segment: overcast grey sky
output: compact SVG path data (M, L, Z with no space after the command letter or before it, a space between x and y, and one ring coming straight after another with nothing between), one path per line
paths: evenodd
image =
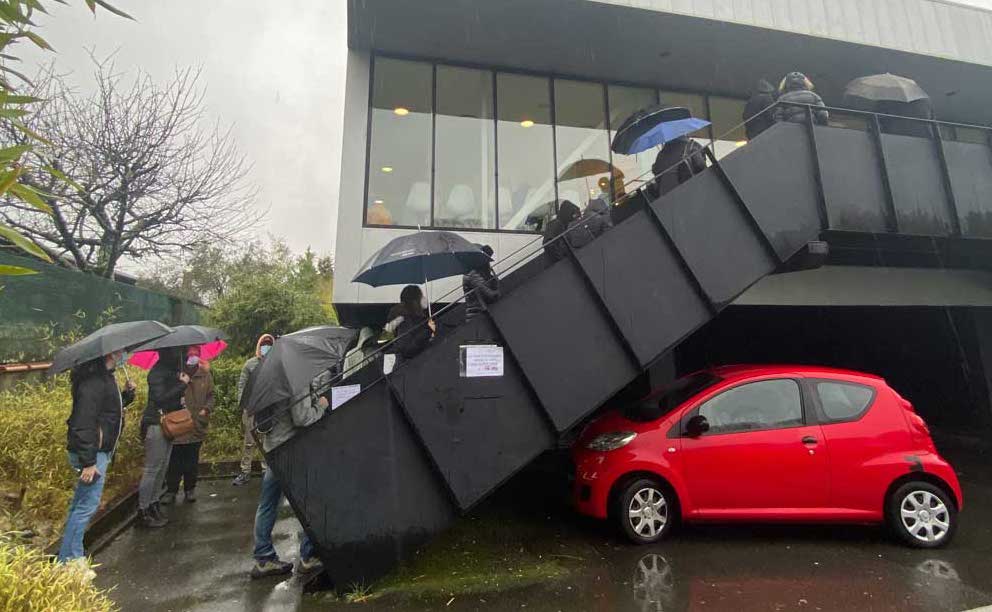
M140 68L161 82L169 78L176 67L199 66L209 117L232 126L240 148L255 166L251 179L260 189L259 203L272 209L262 230L284 238L295 251L311 246L320 253L333 252L338 193L346 47L345 0L294 0L285 3L255 0L113 0L113 4L135 16L135 23L100 10L94 19L82 0L71 0L68 7L51 3L52 18L40 18L41 32L58 52L53 54L20 49L29 73L38 62L55 60L59 72L74 72L74 81L82 88L90 85L91 62L85 50L92 48L101 57L115 52L118 69L131 72Z

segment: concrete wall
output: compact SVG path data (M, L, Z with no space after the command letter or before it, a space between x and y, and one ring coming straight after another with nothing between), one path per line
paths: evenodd
M992 66L992 12L938 0L590 0L594 2L686 15L857 43Z

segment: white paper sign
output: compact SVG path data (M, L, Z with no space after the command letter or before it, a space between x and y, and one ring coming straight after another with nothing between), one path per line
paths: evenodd
M494 345L470 345L461 347L464 351L465 361L464 377L500 377L504 375L504 366L503 347Z
M331 410L333 411L352 398L360 394L361 390L361 385L359 384L334 387L332 388L331 399Z
M396 355L391 353L386 353L383 358L383 374L390 374L393 370L395 366L396 359Z

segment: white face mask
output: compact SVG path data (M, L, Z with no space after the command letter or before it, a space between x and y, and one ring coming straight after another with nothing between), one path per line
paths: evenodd
M260 355L264 357L269 351L271 349L271 345L262 345L259 350Z
M186 361L186 365L192 367L197 366L200 360L200 357L196 355L189 355Z

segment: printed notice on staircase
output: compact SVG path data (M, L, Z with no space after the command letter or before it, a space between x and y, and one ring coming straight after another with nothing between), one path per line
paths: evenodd
M504 375L504 360L503 347L496 345L465 345L460 347L460 376L469 378L486 377L500 377Z
M361 387L360 383L355 385L347 385L332 388L331 399L331 411L335 410L349 400L361 393Z

